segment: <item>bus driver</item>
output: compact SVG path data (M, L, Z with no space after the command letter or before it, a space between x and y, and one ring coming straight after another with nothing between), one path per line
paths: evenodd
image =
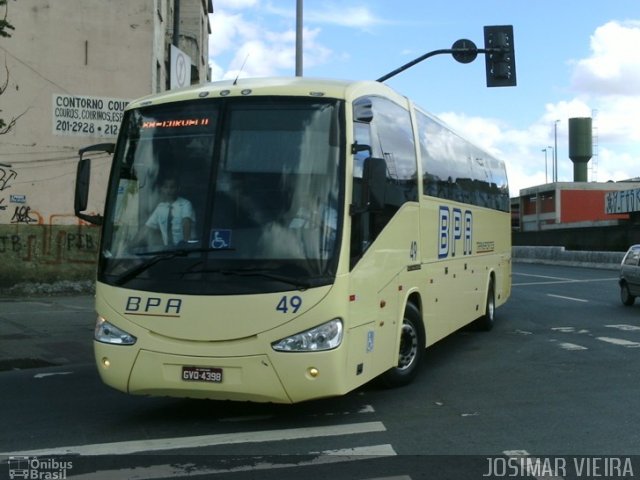
M178 196L178 184L175 178L165 176L160 185L161 200L146 222L143 230L148 234L152 231L160 231L162 238L163 244L170 247L175 246L183 242L187 242L192 239L192 234L195 221L195 214L191 202L184 198Z

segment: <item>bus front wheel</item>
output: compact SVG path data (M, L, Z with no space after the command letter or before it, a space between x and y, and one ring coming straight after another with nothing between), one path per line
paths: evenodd
M421 315L419 310L414 305L409 303L405 308L398 353L398 364L383 374L382 379L385 386L392 388L407 385L414 379L417 374L422 361L425 347L425 338Z
M490 331L494 327L495 321L495 289L493 277L489 282L486 301L485 310L485 314L476 321L476 326L481 330L486 331Z

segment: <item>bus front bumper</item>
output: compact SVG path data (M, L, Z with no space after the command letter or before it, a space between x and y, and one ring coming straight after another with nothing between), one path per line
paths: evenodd
M126 347L109 345L94 341L94 352L100 375L104 383L116 389L130 394L223 400L283 403L292 403L318 398L344 394L348 389L339 381L340 375L334 352L319 352L311 354L276 354L274 361L265 354L227 357L211 357L180 355ZM296 361L292 362L291 355L296 355Z

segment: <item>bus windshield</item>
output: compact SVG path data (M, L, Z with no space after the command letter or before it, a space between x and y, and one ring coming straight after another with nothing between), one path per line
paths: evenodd
M283 291L332 284L336 271L342 218L344 153L341 149L343 107L340 101L314 98L229 98L204 101L168 103L136 109L127 113L115 155L113 172L107 201L98 275L101 282L147 291L210 295L220 295Z

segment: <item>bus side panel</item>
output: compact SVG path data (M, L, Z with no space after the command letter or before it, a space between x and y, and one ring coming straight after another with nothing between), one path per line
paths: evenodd
M349 315L349 327L351 334L348 367L350 376L355 372L358 376L358 382L363 383L379 375L398 363L398 345L404 305L400 304L400 298L405 298L409 285L402 284L400 279L405 280L407 270L412 266L419 265L419 259L415 247L419 241L419 211L417 203L406 203L389 222L354 268L351 275Z
M427 196L422 198L421 220L421 255L425 277L423 290L427 345L434 343L483 315L485 310L488 287L492 272L496 279L496 305L502 305L510 295L511 265L510 217L508 213Z

